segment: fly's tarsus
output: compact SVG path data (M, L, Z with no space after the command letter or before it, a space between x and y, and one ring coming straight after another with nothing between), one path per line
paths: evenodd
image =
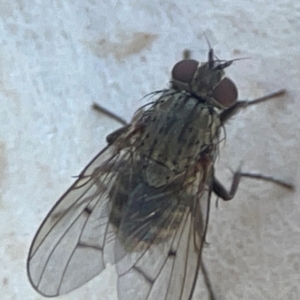
M277 97L284 96L282 95L286 94L286 89L282 89L278 91L249 101L238 101L233 105L227 109L223 111L220 115L220 119L223 124L225 123L241 109L245 108L249 106L258 104L266 101L271 100Z
M201 268L203 275L205 284L207 288L209 295L209 300L215 300L218 298L216 298L214 293L213 290L211 282L209 278L208 272L205 266L203 261L201 259Z
M118 122L123 125L127 125L128 123L122 118L112 112L111 111L96 103L93 103L92 106L92 108L99 112L104 114L110 117Z
M286 94L287 93L286 89L281 89L277 91L266 95L246 102L247 104L247 106L253 105L270 100L274 98L282 96Z
M245 173L241 172L239 173L241 177L247 177L249 178L261 180L271 182L289 190L293 191L295 189L294 185L291 184L281 180L275 178L270 176L266 176L262 174L256 173Z

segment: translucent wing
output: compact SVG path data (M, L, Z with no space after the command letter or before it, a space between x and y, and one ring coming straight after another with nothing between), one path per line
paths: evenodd
M200 266L202 248L206 230L206 221L208 214L208 207L210 196L210 192L206 191L194 196L189 195L185 192L179 193L177 191L173 193L169 190L164 194L157 194L153 198L148 189L147 194L147 201L160 202L162 214L153 221L146 221L135 228L134 232L130 232L129 239L133 236L136 238L136 243L131 241L132 249L126 249L126 242L119 239L115 240L118 245L115 249L115 257L117 257L118 287L118 298L121 300L129 299L142 300L190 300L194 290ZM124 224L119 228L127 228L128 219L124 217ZM156 204L151 202L152 212ZM144 239L148 242L143 243Z
M110 233L108 218L109 214L108 204L109 200L107 191L113 183L122 161L127 159L128 152L115 151L112 146L108 146L96 156L92 162L88 165L68 191L62 196L47 216L38 231L31 246L28 257L27 268L30 281L37 291L45 296L55 296L66 293L77 288L97 275L105 268L106 261L104 250L105 243L109 238L113 238L113 233Z
M206 230L205 218L208 214L208 209L201 206L209 203L209 191L204 191L203 176L195 176L192 180L184 174L172 182L159 188L152 187L145 182L143 175L145 161L131 145L126 148L126 141L117 139L113 146L106 147L85 169L74 184L59 200L45 219L34 239L28 257L28 273L31 282L38 292L45 296L56 296L67 293L79 287L100 273L108 262L116 265L118 276L118 296L120 300L130 299L143 300L186 300L191 298L197 278L201 258L202 244ZM117 148L119 141L124 147Z

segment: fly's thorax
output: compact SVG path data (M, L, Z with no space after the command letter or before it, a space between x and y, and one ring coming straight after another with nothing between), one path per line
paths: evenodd
M214 152L218 144L218 139L220 124L218 109L185 92L177 92L174 90L169 90L162 95L149 110L144 112L143 120L147 120L144 126L143 132L137 141L137 153L145 160L144 173L149 184L158 187L173 181L179 175L183 173L197 162L200 158L202 152L208 149Z

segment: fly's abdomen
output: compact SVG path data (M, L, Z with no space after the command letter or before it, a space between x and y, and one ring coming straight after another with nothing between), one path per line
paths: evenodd
M178 228L183 214L188 205L190 198L186 193L183 198L184 191L180 191L180 181L158 188L151 186L143 180L138 165L136 165L138 172L131 174L120 174L117 179L110 193L111 204L109 220L114 227L122 246L128 251L139 251L151 244L157 244L167 239L174 234L174 230Z

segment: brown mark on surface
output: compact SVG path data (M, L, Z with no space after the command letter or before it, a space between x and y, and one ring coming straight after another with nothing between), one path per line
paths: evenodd
M234 49L233 52L234 55L241 55L241 50L238 49Z
M14 240L12 240L11 243L6 245L4 253L9 257L11 261L16 261L22 259L23 259L24 255L27 255L24 253L24 249L26 249L26 245L21 242L20 242L16 239Z
M2 280L2 285L5 286L8 284L8 278L6 277L5 276Z
M101 57L106 57L111 54L118 60L124 59L129 56L140 52L144 49L149 47L157 37L157 35L141 32L136 32L131 34L127 33L118 34L117 39L119 41L111 41L103 38L96 42L87 42L90 49L96 56Z

